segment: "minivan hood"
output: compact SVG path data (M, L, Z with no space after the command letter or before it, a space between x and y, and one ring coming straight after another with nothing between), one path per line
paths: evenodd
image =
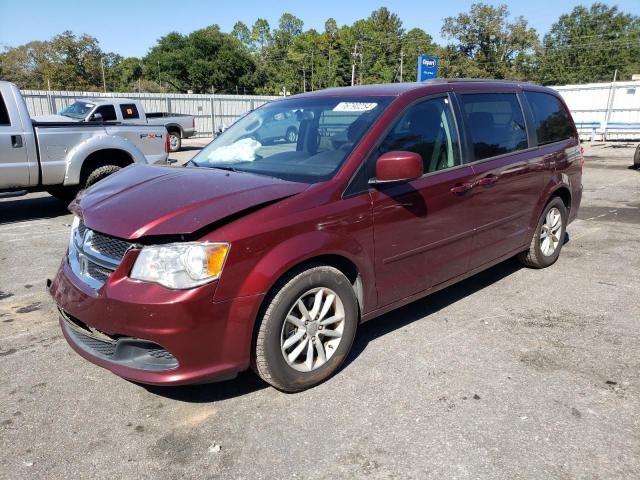
M93 230L124 239L135 239L150 235L169 235L190 234L213 223L222 221L228 216L294 195L308 188L308 184L291 182L260 175L203 168L179 168L135 165L128 167L93 186L71 206L83 217L85 225Z

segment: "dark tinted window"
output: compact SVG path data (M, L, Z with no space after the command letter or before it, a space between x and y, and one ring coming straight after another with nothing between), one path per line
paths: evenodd
M1 94L0 95L0 125L10 125L10 120L9 118L7 109Z
M479 160L528 148L528 144L524 117L519 103L516 94L506 93L489 93L487 94L464 94L460 96L465 122L473 144L475 160Z
M98 113L102 115L102 120L105 121L113 121L117 120L116 112L114 106L110 105L106 105L98 107L94 113Z
M574 133L570 118L568 113L558 98L550 94L535 92L524 92L533 114L535 127L539 145L546 144L566 139L572 137Z
M122 114L123 119L128 119L139 118L139 116L137 108L135 104L121 104L120 107Z
M423 160L424 173L427 173L452 167L460 164L458 141L452 112L447 98L436 98L419 103L409 108L385 139L380 147L380 154L396 150L410 151L420 154Z

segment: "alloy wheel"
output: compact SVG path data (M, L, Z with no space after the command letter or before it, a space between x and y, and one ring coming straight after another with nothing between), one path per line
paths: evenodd
M335 353L343 335L345 324L345 314L343 302L333 290L325 287L310 289L296 300L286 316L281 333L281 352L288 365L298 371L307 372L315 370L325 364Z
M562 216L559 210L555 207L548 210L541 228L540 237L540 249L545 256L552 256L556 250L560 241L560 236L562 229Z

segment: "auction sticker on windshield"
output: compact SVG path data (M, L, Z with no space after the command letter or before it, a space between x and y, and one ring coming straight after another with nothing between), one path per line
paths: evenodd
M377 106L377 103L365 102L339 102L333 109L333 111L340 112L364 112L372 110Z

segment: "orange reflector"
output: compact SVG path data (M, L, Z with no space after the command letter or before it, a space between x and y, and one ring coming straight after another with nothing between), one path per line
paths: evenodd
M207 273L211 276L219 276L222 270L223 265L228 251L228 245L216 245L208 251L207 269Z

